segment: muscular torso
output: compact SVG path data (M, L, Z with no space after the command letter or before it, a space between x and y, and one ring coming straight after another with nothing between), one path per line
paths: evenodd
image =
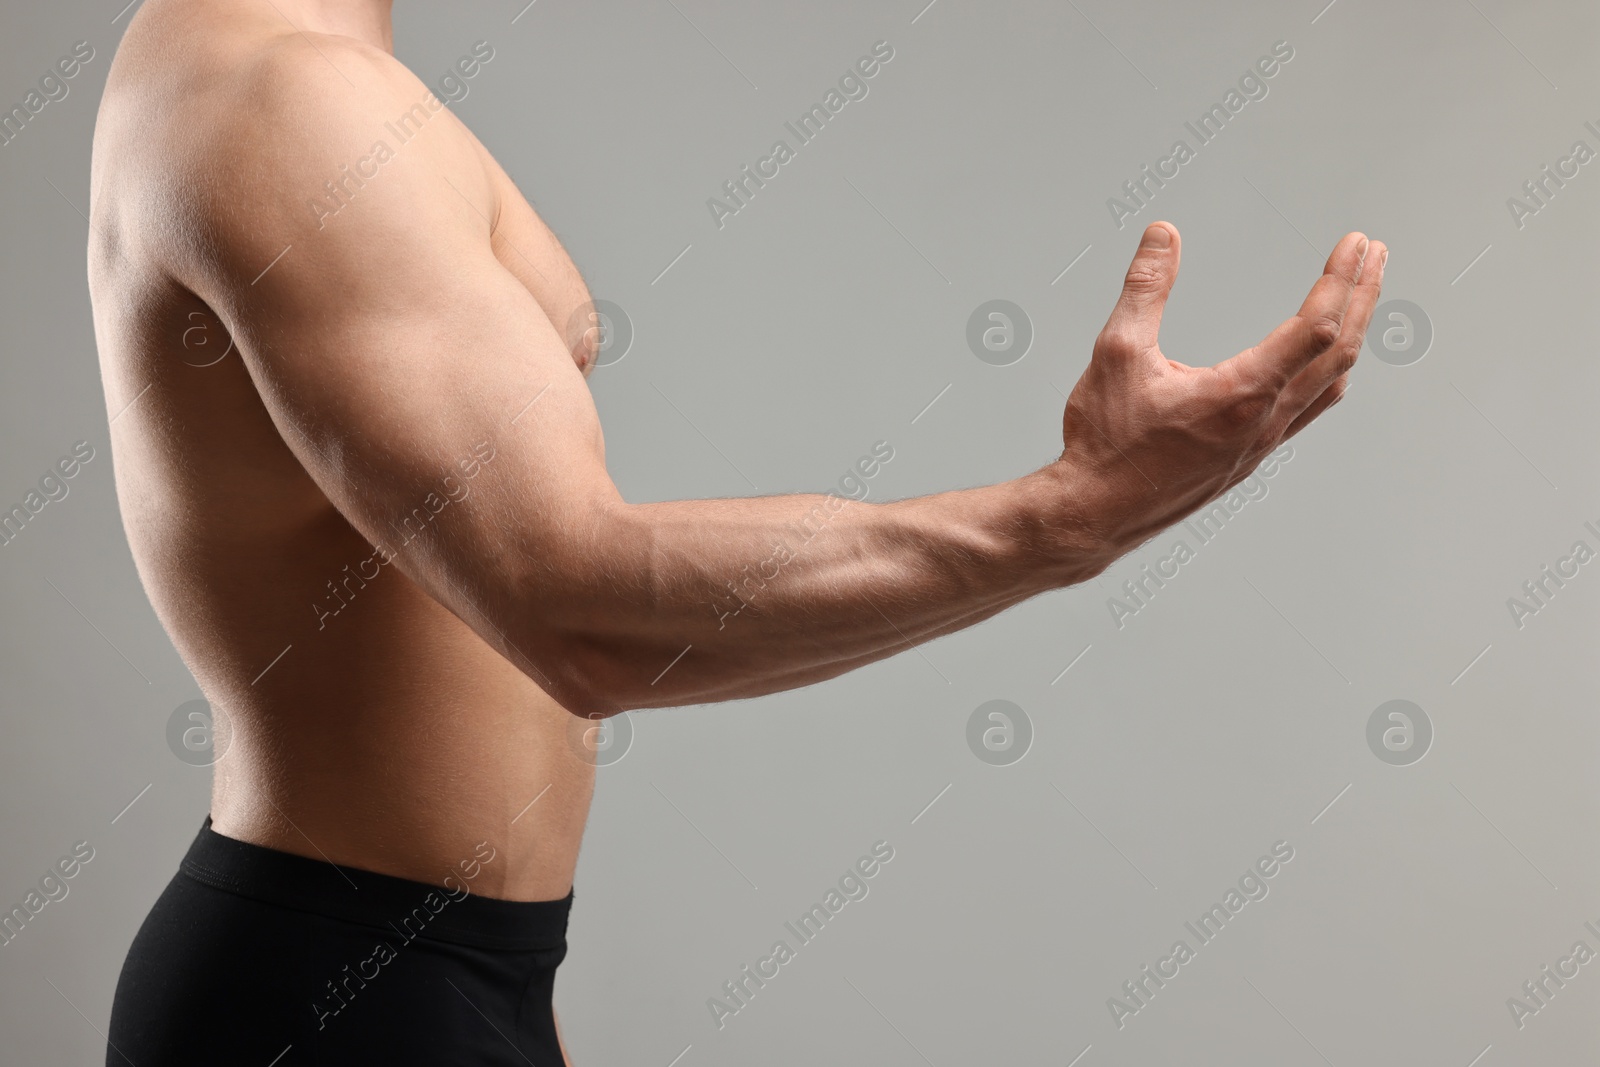
M303 47L267 6L259 19L177 0L149 4L130 28L110 75L95 137L90 275L120 506L133 554L149 597L220 723L211 810L216 831L256 844L436 884L486 840L497 850L473 886L479 893L522 901L562 897L569 889L594 782L582 724L391 564L341 516L288 447L219 316L180 281L178 234L164 209L186 191L174 178L173 160L193 182L196 130L213 146L219 126L249 138L252 125L230 83L231 73L265 48ZM494 192L493 253L526 287L581 361L585 339L571 325L582 318L589 297L570 258L499 167L447 109L430 121L460 128ZM471 359L472 353L440 351L439 359Z

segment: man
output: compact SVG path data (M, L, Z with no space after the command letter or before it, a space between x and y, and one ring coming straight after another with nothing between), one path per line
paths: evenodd
M563 1063L550 998L594 776L584 733L619 711L750 697L818 682L983 620L1035 594L1078 583L1246 477L1264 456L1342 397L1378 293L1386 249L1356 233L1341 239L1301 309L1258 345L1212 368L1171 363L1156 346L1161 312L1179 265L1178 233L1164 222L1146 229L1120 298L1065 409L1061 458L1014 482L880 505L814 496L627 504L606 475L600 426L585 379L597 354L588 293L564 250L474 135L392 56L389 0L148 0L131 23L110 72L94 140L90 279L124 525L150 598L222 726L209 821L132 945L114 1005L107 1063Z

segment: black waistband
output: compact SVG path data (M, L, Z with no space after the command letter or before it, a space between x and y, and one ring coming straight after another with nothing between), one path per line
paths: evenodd
M206 885L252 899L390 931L409 940L416 937L486 948L533 949L563 947L573 893L560 900L525 902L485 897L472 892L472 883L461 870L440 872L454 875L447 888L317 860L233 839L213 831L209 815L181 864L180 872Z

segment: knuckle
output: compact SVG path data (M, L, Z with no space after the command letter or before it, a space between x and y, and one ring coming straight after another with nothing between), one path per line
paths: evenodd
M1133 335L1123 324L1116 322L1107 324L1097 338L1094 347L1094 353L1115 356L1131 355L1137 348Z
M1124 289L1137 294L1146 294L1160 292L1165 286L1165 272L1158 266L1152 262L1137 261L1130 267L1125 277Z
M1238 431L1256 430L1266 420L1273 407L1271 398L1260 393L1253 392L1230 399L1221 409L1220 414L1223 421L1230 429Z
M1341 325L1338 319L1332 316L1322 315L1311 319L1308 324L1308 332L1312 343L1316 350L1321 351L1326 350L1336 343L1340 335L1340 329Z
M1342 343L1337 354L1336 371L1341 378L1354 367L1359 357L1362 341L1359 335Z

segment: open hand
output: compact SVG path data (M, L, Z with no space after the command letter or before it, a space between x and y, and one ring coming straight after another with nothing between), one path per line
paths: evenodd
M1074 491L1084 493L1099 534L1121 554L1218 497L1247 477L1267 454L1343 397L1379 294L1387 249L1358 232L1342 237L1300 309L1258 344L1213 367L1193 367L1166 358L1157 341L1162 312L1180 266L1180 238L1172 224L1158 221L1146 229L1128 272L1120 298L1096 341L1088 367L1071 392L1064 414L1064 450L1061 460Z

